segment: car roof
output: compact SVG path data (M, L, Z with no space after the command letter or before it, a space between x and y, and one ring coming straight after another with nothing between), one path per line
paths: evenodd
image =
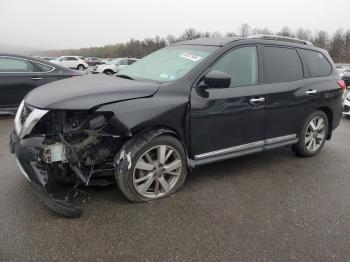
M220 47L230 43L236 41L243 39L245 39L241 37L227 37L223 38L199 38L191 40L182 41L175 44L173 45L195 45L212 46L216 46Z
M265 39L256 37L226 37L217 39L211 38L201 38L179 42L174 44L174 46L179 45L188 45L207 46L211 46L222 47L231 43L241 41L245 44L264 44L273 45L286 46L298 48L308 49L316 51L319 51L323 53L328 53L327 50L311 45L280 40L275 40Z

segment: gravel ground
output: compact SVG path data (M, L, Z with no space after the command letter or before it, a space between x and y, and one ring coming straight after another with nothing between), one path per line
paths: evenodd
M134 204L127 201L116 186L104 189L92 188L87 191L92 195L80 219L65 219L53 213L43 206L32 191L18 169L13 156L9 153L8 142L13 123L13 119L1 117L0 125L0 261L295 261L348 261L350 256L350 160L350 119L343 119L332 140L327 142L322 152L314 158L298 158L287 148L239 158L198 168L190 174L182 189L174 195L165 199L144 204Z

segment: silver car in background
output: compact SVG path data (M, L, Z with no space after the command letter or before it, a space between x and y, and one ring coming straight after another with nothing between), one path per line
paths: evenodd
M139 59L133 58L117 58L110 61L108 61L104 64L100 65L96 65L92 70L91 73L95 74L102 73L109 75L112 75L118 72L122 69L130 65L138 60Z

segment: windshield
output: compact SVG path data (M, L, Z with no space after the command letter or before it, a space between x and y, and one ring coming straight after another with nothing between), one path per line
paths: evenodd
M183 76L198 64L212 52L217 48L210 46L170 46L159 50L149 55L120 71L120 74L128 76L132 78L150 80L160 82L166 82L173 81Z
M114 60L109 60L104 63L108 65L113 65L117 63L117 62L121 60L119 59L112 59Z

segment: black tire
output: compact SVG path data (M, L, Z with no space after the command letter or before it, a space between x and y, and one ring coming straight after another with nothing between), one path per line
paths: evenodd
M134 156L131 160L132 164L130 169L123 173L118 172L116 175L117 184L126 198L132 202L145 202L167 197L172 194L176 192L183 184L186 178L187 174L187 166L186 155L183 147L181 143L177 139L172 136L167 135L163 135L155 138L142 147ZM182 166L181 171L179 178L174 186L170 191L163 195L151 198L145 197L139 194L135 188L133 181L134 181L134 172L136 164L143 154L149 150L160 145L170 146L178 152L181 159Z
M105 74L108 75L112 75L115 73L111 70L106 70L102 72Z
M77 66L77 70L84 71L85 69L84 65L81 64Z
M306 157L311 157L316 155L320 152L323 147L325 143L328 132L328 126L329 126L328 122L328 118L326 114L322 111L316 111L309 116L305 122L302 129L299 134L299 139L298 143L292 146L292 150L299 156ZM305 138L306 140L306 133L309 125L313 119L318 118L316 117L321 118L325 121L325 128L324 126L325 132L324 137L322 141L317 149L313 151L307 148Z

